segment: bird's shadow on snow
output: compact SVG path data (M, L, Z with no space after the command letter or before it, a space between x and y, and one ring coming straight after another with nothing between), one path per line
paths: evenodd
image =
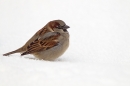
M58 58L54 60L50 61L51 62L68 62L70 60L68 59L64 57L65 58L59 57L61 58ZM48 60L44 60L38 59L32 56L26 56L23 58L33 60L45 61L49 61Z
M22 58L30 60L34 60L41 61L45 61L47 60L42 60L38 59L31 55L23 56L16 54L7 56L3 56L3 53L1 56L5 57L9 57L14 58L12 57L16 58L14 57L18 58ZM68 59L64 56L65 57L60 57L52 61L49 62L68 62L72 59Z

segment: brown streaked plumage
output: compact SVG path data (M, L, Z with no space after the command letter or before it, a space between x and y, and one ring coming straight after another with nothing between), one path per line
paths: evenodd
M51 32L52 35L48 37L44 38L42 38L42 37L38 39L38 38L31 43L29 43L31 44L27 46L27 48L26 52L22 53L21 55L31 54L37 52L41 51L41 50L45 51L43 50L47 50L57 45L58 44L58 40L57 40L60 35L60 33L56 32ZM45 35L46 35L46 34L45 33Z
M53 59L57 58L65 52L69 45L69 34L67 30L67 28L69 28L69 26L68 26L61 20L53 20L48 23L41 29L34 34L25 44L25 45L18 49L5 54L3 54L3 56L7 56L11 54L18 53L23 53L20 55L32 54L39 59L50 60L55 60Z

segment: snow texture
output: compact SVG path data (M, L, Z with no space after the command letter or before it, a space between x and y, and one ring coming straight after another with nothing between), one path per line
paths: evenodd
M0 0L0 86L130 86L130 0L65 0L5 0ZM21 57L20 54L14 54L8 57L2 56L2 54L16 49L20 47L37 31L44 26L47 22L56 19L60 19L65 21L68 26L72 27L69 29L70 35L70 46L68 50L59 58L54 61L50 61L27 59L29 58L33 58L33 56L29 55Z

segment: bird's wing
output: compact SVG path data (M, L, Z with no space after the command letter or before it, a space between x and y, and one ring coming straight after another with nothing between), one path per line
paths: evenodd
M50 32L46 33L43 37L40 37L35 40L28 45L26 51L20 55L22 55L31 54L37 52L47 50L57 45L58 45L58 39L60 35L60 33L56 32Z
M44 27L38 31L27 41L23 47L24 49L22 50L25 50L28 45L32 42L36 40L38 37L42 36L47 33L51 31L46 30L48 29Z

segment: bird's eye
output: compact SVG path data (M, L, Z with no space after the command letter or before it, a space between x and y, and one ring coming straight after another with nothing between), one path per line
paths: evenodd
M56 28L61 29L62 29L62 26L58 25L56 25Z

